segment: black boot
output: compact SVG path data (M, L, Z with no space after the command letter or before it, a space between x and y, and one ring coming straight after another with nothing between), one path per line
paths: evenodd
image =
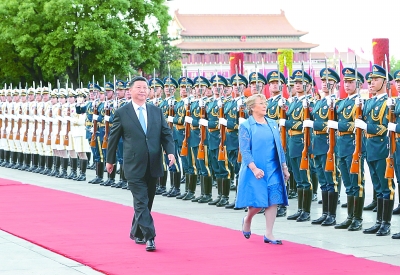
M298 209L296 213L291 215L286 218L289 220L295 220L301 215L302 211L304 195L304 189L300 188L297 189L298 201Z
M362 221L363 221L362 217L364 201L365 198L363 197L355 197L354 206L354 213L352 222L348 229L350 231L358 231L362 229Z
M238 179L237 177L235 180L235 198L233 202L231 203L226 205L225 208L228 209L234 209L235 207L237 193Z
M377 191L373 190L373 201L368 205L363 208L363 210L368 210L366 211L373 210L377 205L377 201L376 192Z
M26 156L29 154L26 154L22 153L22 158L20 168L19 166L18 170L25 171L27 169L26 162Z
M322 215L321 217L317 219L312 221L311 223L314 224L322 224L325 220L328 214L328 191L323 191L321 192L322 196Z
M180 180L180 183L185 183L186 181L186 172L187 171L183 170L182 177Z
M221 200L222 194L222 183L223 179L221 178L217 178L217 185L218 195L217 199L214 200L208 203L208 205L215 205Z
M95 162L91 165L93 166L93 164L96 169L96 173L95 178L91 179L93 180L88 181L88 183L91 183L98 180L97 166L97 162ZM90 166L86 169L90 169L91 170Z
M32 154L24 154L24 165L21 169L21 170L26 171L30 169L31 165L31 160Z
M99 184L103 186L109 183L110 179L110 175L111 174L107 173L107 180L102 182L102 183ZM116 168L114 164L113 170L116 170L114 169ZM111 185L106 185L109 186Z
M229 204L229 200L230 188L231 183L230 179L222 179L222 195L220 201L215 205L218 207L222 207L228 204Z
M173 191L174 187L174 178L175 172L170 171L169 173L170 177L170 189L165 191L166 192L162 193L162 196L166 196Z
M189 176L190 176L189 174L185 174L185 192L181 193L181 194L176 196L176 199L182 199L188 194L189 190Z
M26 171L30 172L34 172L38 169L39 165L39 155L37 154L32 154L32 164L31 168Z
M49 176L53 176L57 177L58 176L60 172L61 162L61 157L57 157L59 156L55 157L55 165L53 170L49 175Z
M168 176L168 171L164 171L164 175L159 180L159 187L156 191L156 195L160 195L164 193L166 190L166 184Z
M106 186L111 186L115 184L115 180L117 169L116 170L116 165L114 165L113 170L111 173L112 174L107 173L108 175L108 180L105 182L100 184ZM121 187L122 189L122 184Z
M317 196L318 186L318 178L317 173L312 173L311 176L311 180L313 192L312 197L312 201L316 201L318 200Z
M4 161L5 157L5 156L4 152L5 153L4 149L0 149L0 167L1 165Z
M400 214L400 191L398 191L399 202L398 207L393 210L393 214L395 215ZM398 188L400 189L400 184L398 184Z
M90 183L94 184L99 184L103 182L104 170L104 162L100 162L96 163L96 176L95 180Z
M7 168L11 168L16 165L17 159L17 152L11 151L10 154L10 159L11 159L10 163L6 166L5 167Z
M91 152L86 152L87 160L87 165L86 169L91 169L89 167L92 165L90 164L91 158Z
M69 158L62 158L62 168L61 173L56 177L59 178L67 178L68 176L67 170L68 168Z
M23 153L21 152L17 152L15 153L16 155L16 159L15 164L10 168L15 169L17 169L18 170L22 163L23 155Z
M173 186L174 186L172 191L166 196L169 197L175 197L180 195L181 173L182 172L175 172L173 178Z
M286 206L282 205L278 205L277 208L277 212L276 217L285 217L287 212L287 210Z
M5 167L9 164L10 158L10 151L6 150L4 150L4 157L3 161L0 165L1 167Z
M199 176L198 178L200 181L200 192L201 190L200 194L201 192L200 196L196 197L191 200L193 202L197 202L203 197L205 193L204 192L204 176Z
M353 196L347 196L347 211L348 215L345 221L335 226L335 229L348 229L351 224L354 217L354 211L355 201L355 197Z
M203 178L204 192L204 196L199 199L198 203L208 203L212 201L212 194L213 178L210 176L204 176Z
M298 222L302 222L309 221L310 219L310 213L312 198L313 194L313 190L309 189L310 190L304 190L304 194L302 211L300 215L297 219L296 221Z
M74 180L79 181L86 181L86 176L87 164L88 160L84 159L81 159L80 162L80 175Z
M41 155L38 155L38 168L31 172L38 173L42 174L45 168L45 156Z
M195 174L191 175L187 175L189 176L189 186L187 195L182 199L184 200L191 200L195 198L195 194L197 183L197 175L193 175Z
M336 213L338 201L338 192L333 192L335 191L331 192L328 192L328 213L327 217L323 223L320 225L325 226L332 226L336 224Z
M78 159L76 158L71 158L71 172L67 177L67 179L73 179L77 177L77 171L78 163Z
M393 210L394 204L394 200L384 199L383 202L383 212L382 216L383 221L377 233L375 234L378 236L386 236L390 235L391 231L391 221Z
M363 231L364 234L376 234L380 228L382 223L383 207L383 198L377 198L377 216L376 223L371 227Z

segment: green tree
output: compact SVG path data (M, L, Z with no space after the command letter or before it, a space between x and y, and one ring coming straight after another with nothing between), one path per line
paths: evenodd
M400 60L397 60L393 55L390 59L390 72L393 73L398 70L400 70Z
M101 85L105 74L108 81L112 79L114 74L119 78L124 78L138 69L146 70L158 65L158 56L163 47L159 38L160 34L166 33L169 20L168 9L163 0L138 0L134 1L124 0L50 0L46 1L40 0L1 0L0 5L0 56L1 60L0 77L9 81L49 81L54 84L56 79L65 76L76 88L80 81L86 83L92 79L92 74Z

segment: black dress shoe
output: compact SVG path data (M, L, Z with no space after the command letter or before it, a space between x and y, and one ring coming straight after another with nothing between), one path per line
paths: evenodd
M400 233L397 233L392 235L392 239L400 239Z
M146 244L146 241L143 239L136 237L134 239L136 244L138 244L142 245Z
M146 251L151 252L156 250L156 248L155 244L154 239L149 239L151 240L147 240L146 243Z

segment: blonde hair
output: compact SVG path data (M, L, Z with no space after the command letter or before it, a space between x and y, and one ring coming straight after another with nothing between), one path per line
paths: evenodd
M261 101L265 101L266 103L266 99L265 95L261 94L255 94L247 98L246 103L246 107L248 111L249 114L252 115L252 107L254 106L257 99L261 99Z

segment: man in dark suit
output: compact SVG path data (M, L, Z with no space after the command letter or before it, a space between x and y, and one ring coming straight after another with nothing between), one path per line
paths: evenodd
M175 160L174 153L174 143L171 130L167 125L161 109L151 104L146 104L146 100L148 93L148 84L146 79L142 77L134 77L129 84L132 98L132 102L116 110L109 138L106 170L111 173L116 162L116 151L119 139L122 137L123 141L123 167L128 184L134 199L134 214L130 236L138 244L142 244L146 243L146 251L153 251L156 249L154 239L156 235L153 218L150 213L155 195L156 185L158 178L164 175L163 171L162 160L164 150L168 156L170 166L174 164Z

